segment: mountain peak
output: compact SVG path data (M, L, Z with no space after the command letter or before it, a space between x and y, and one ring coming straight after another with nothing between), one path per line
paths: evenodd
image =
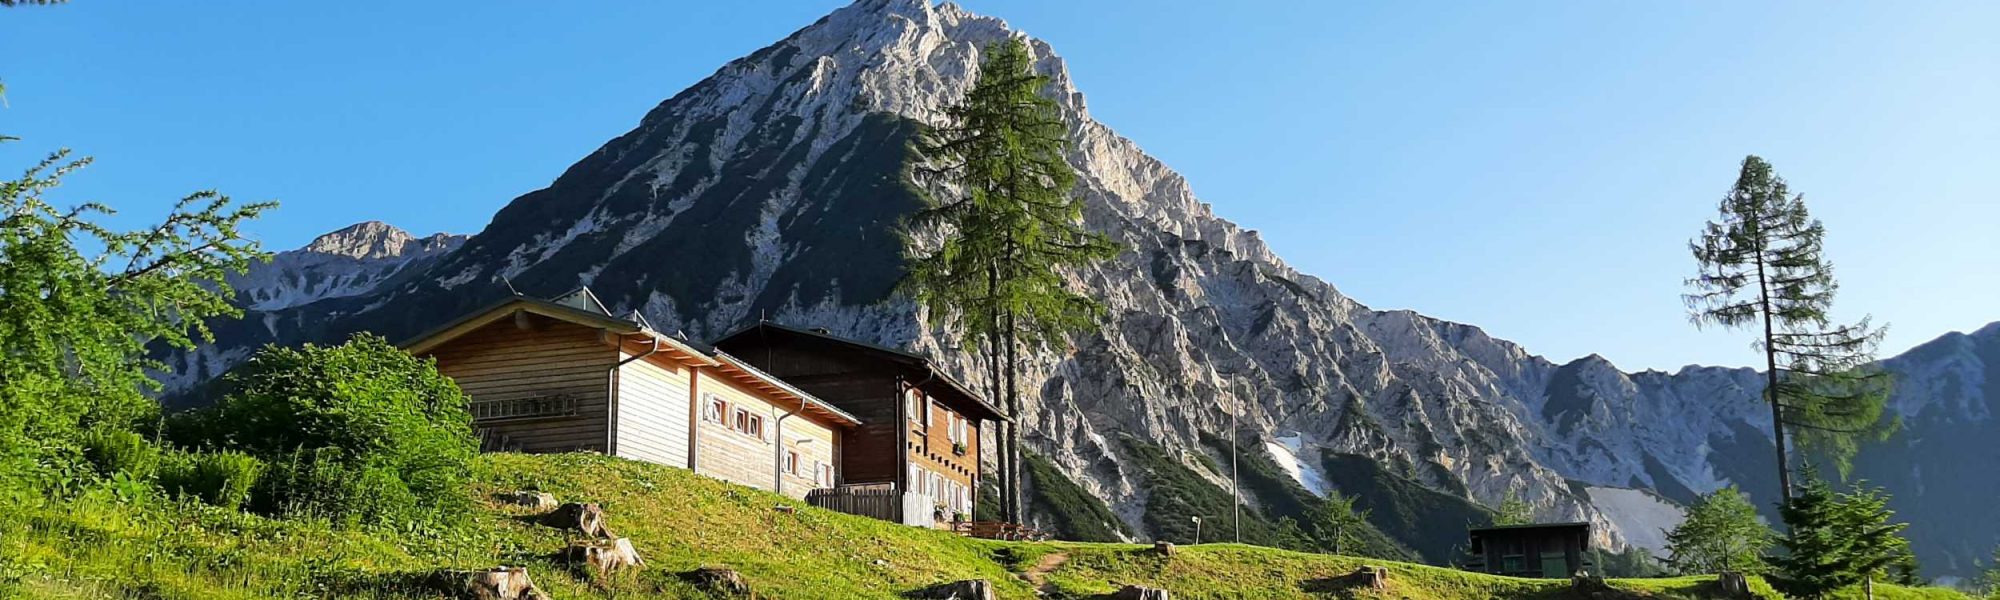
M301 253L339 256L359 260L375 260L401 257L410 252L429 252L455 246L463 237L440 233L424 238L418 238L404 230L380 221L371 220L358 223L321 235L299 250Z

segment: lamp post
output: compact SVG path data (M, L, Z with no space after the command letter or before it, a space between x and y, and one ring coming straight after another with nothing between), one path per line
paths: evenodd
M1198 516L1193 516L1191 519L1195 527L1194 540L1193 545L1200 545L1201 518Z

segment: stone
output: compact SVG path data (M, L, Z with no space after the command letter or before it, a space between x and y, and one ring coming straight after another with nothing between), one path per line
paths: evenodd
M602 543L592 542L574 542L561 553L561 558L573 566L588 569L600 575L606 575L620 570L642 568L645 564L630 542L629 538L615 538Z
M698 588L712 595L727 598L743 598L752 596L751 588L738 571L725 567L705 566L682 574L682 578Z
M534 584L525 568L504 566L482 571L463 571L453 570L439 571L432 576L435 586L447 594L470 600L549 600L548 596Z
M1175 547L1173 543L1165 541L1156 541L1153 547L1153 552L1161 556L1170 557L1175 554Z
M994 600L996 597L991 581L976 579L951 582L934 585L919 592L913 597L927 600Z
M524 507L537 512L545 512L559 507L559 502L551 493L527 490L523 490L503 495L503 500L510 504Z
M540 522L544 525L578 532L587 537L607 539L617 539L616 535L607 528L605 513L598 503L565 503L541 518Z
M1163 589L1134 585L1126 585L1112 595L1112 600L1170 600L1170 593Z

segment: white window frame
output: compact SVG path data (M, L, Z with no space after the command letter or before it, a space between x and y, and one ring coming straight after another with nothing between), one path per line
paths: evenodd
M704 403L703 414L703 419L710 422L727 424L730 411L729 403L720 396L712 393L704 393L703 398Z

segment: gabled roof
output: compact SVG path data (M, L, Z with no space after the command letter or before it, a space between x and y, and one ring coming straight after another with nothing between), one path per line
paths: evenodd
M629 320L612 317L586 288L564 296L570 305L518 295L504 299L399 344L404 351L419 355L493 323L520 313L527 313L604 330L616 335L641 337L656 344L657 351L698 366L714 368L719 372L755 389L793 401L802 401L806 409L822 417L850 426L862 424L857 417L750 365L713 349L659 333L640 320Z
M809 339L838 346L881 360L892 362L922 373L955 395L960 396L976 411L986 413L979 416L987 420L1010 421L1009 416L940 368L928 357L915 353L833 335L827 331L795 327L768 321L760 321L727 334L715 341L714 346L725 346L729 341L761 330Z

